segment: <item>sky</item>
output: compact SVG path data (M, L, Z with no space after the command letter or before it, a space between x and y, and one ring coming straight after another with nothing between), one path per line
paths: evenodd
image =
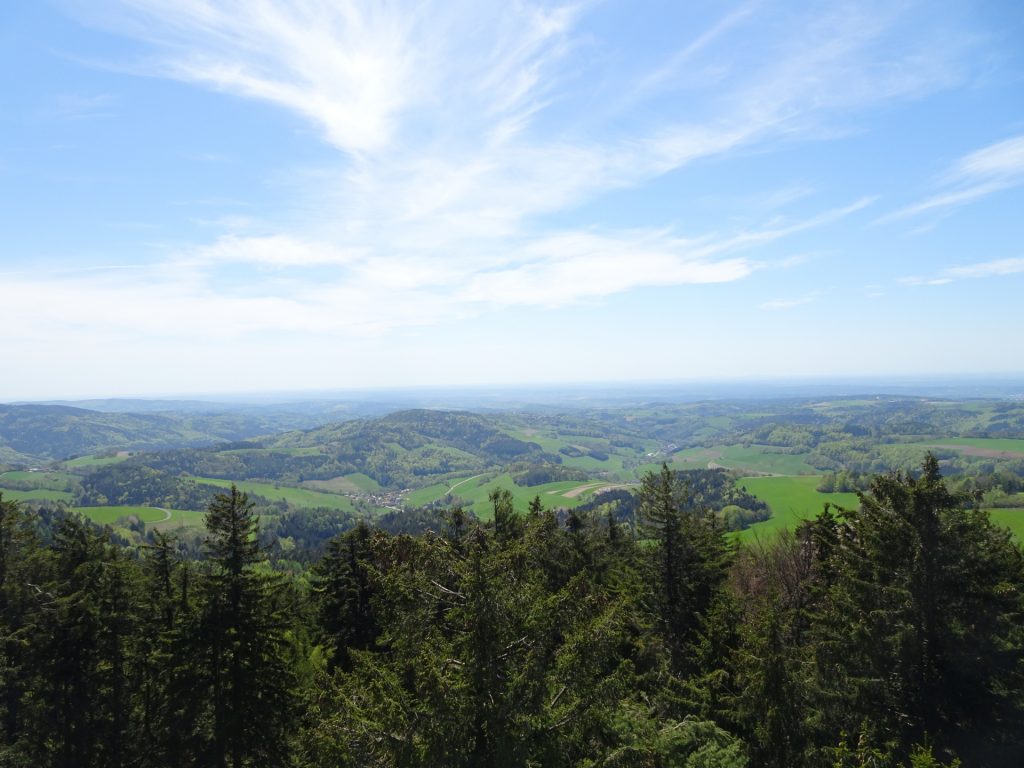
M1024 372L1024 9L1020 2L828 2L597 0L571 3L355 0L18 0L0 4L0 392L0 400L330 390L350 388L807 377L1014 374Z

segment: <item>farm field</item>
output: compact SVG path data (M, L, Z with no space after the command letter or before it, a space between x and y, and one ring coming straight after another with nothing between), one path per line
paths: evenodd
M804 454L791 454L781 453L767 446L756 446L731 445L717 448L721 456L713 460L714 464L742 472L754 472L775 475L814 475L821 474L818 470L806 463Z
M380 491L381 487L377 481L362 473L355 473L322 480L310 480L300 483L301 487L330 493L355 494Z
M721 451L715 449L697 447L699 448L689 448L675 452L671 457L671 468L679 470L700 469L706 469L709 463L713 463L722 458ZM660 469L660 465L656 466Z
M623 471L623 461L622 457L614 455L609 455L608 459L598 459L589 455L587 456L571 457L567 456L563 457L562 462L563 466L579 469L589 472L609 472L615 473Z
M403 501L405 505L409 507L418 508L444 497L447 493L451 485L446 483L432 485L412 491L404 497ZM452 485L459 482L455 481Z
M113 456L83 456L63 462L63 466L69 469L96 467L120 462L130 457L129 452L121 452Z
M64 490L68 484L77 480L76 476L70 473L58 471L21 471L10 471L0 474L0 485L6 482L23 483L30 483L39 487L55 490Z
M1011 530L1018 542L1024 543L1024 508L996 508L987 510L993 522L1006 527Z
M353 512L355 508L351 500L345 496L300 488L248 481L235 481L234 485L241 491L261 496L271 501L283 500L290 504L300 507L322 507ZM197 482L227 488L231 487L233 481L214 478L190 477Z
M529 503L535 496L539 496L546 508L576 506L589 500L593 491L607 484L601 481L563 481L528 487L516 485L508 473L489 479L485 476L471 479L466 482L453 481L452 485L458 484L452 494L462 499L466 508L472 511L482 520L490 520L494 513L488 498L490 493L499 488L507 489L512 493L515 507L518 512L525 513ZM408 506L420 506L443 497L451 486L443 483L412 492L406 499ZM583 492L571 495L572 491L583 488Z
M823 509L825 502L848 508L856 507L860 501L855 493L822 493L815 490L820 478L812 476L797 477L745 477L737 480L737 484L767 503L772 511L772 517L767 520L753 525L737 534L737 539L744 540L770 536L779 531L794 528L800 521L814 517Z
M22 490L10 489L0 486L0 492L5 500L12 501L26 501L30 500L39 501L56 501L71 502L73 498L73 494L65 491L61 491L46 489Z
M155 523L149 526L156 530L163 531L172 531L178 529L191 527L194 528L200 528L204 527L204 522L205 512L200 511L180 510L170 510L172 514L170 520Z
M129 516L135 516L145 523L153 523L163 520L168 516L163 509L141 506L97 506L93 507L77 507L73 510L100 525L109 525L121 518ZM174 512L170 511L173 520Z

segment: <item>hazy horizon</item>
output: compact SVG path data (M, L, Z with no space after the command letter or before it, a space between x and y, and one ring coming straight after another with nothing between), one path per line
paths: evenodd
M161 392L147 394L106 392L35 398L9 398L0 402L10 404L74 404L96 402L123 403L196 403L234 405L284 405L289 403L342 402L429 402L432 398L450 408L460 403L479 405L489 400L505 402L515 400L540 404L558 404L573 400L588 401L625 400L638 401L682 401L866 395L1003 398L1024 397L1024 376L1023 372L1008 374L795 377L764 377L646 381L504 382L471 385L441 384L294 390L260 390Z
M0 119L0 311L3 401L432 386L573 386L581 382L693 383L786 378L1020 376L1024 273L1020 214L1024 203L1024 14L1011 2L725 3L378 2L316 3L281 0L238 8L221 0L72 0L17 4L2 11L4 115Z

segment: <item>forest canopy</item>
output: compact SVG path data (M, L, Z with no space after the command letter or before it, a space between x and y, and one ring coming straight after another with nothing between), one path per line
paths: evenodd
M623 517L588 508L557 515L537 498L524 517L512 512L507 492L493 493L494 521L484 524L455 507L442 515L437 533L395 534L362 523L337 536L309 568L275 558L247 496L234 488L209 502L201 557L186 559L172 535L154 532L143 547L125 547L74 514L59 512L46 520L0 499L0 756L4 765L105 766L229 765L234 766L836 766L1019 765L1024 711L1024 565L1020 548L966 496L950 491L930 455L919 471L871 477L857 509L828 509L790 534L737 549L719 518L694 502L695 488L666 466L645 476L633 514Z

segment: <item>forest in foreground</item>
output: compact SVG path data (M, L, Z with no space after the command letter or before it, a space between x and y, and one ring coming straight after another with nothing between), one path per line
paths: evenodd
M457 507L446 512L443 532L399 536L362 524L332 540L321 558L306 569L268 560L251 502L235 488L214 498L205 515L206 536L202 559L183 559L172 535L158 532L141 548L118 544L102 529L64 509L44 516L0 500L0 764L7 766L614 766L755 767L1018 766L1024 758L1024 563L1020 547L970 497L949 491L931 455L918 472L875 475L856 509L830 509L780 537L739 547L725 535L720 519L690 502L682 477L667 467L644 476L635 516L625 521L578 512L556 514L537 499L525 516L515 513L508 492L493 493L493 520L483 524Z

